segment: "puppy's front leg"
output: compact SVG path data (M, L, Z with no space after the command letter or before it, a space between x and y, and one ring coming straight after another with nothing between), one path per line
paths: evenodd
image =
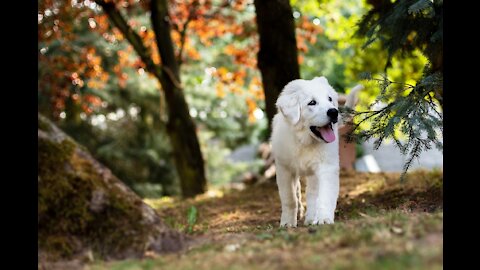
M334 214L339 192L339 173L338 168L332 168L326 167L319 169L314 175L307 177L307 208L305 221L305 225L330 224L334 223Z
M307 225L318 225L318 206L319 200L318 202L319 196L319 179L314 174L310 176L306 177L307 182L306 185L306 208L307 206L304 224Z
M339 193L339 167L332 167L326 166L320 169L316 174L319 179L319 191L318 216L319 224L334 224L334 216L338 197Z
M296 195L297 189L296 182L294 177L288 169L279 164L276 164L276 179L279 191L281 203L282 212L281 217L280 226L291 227L297 227L297 221L298 199Z

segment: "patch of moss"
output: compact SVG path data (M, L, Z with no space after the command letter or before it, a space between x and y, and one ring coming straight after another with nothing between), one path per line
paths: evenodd
M89 228L89 238L93 245L94 249L104 256L108 254L119 254L129 250L136 253L141 253L144 247L147 233L145 226L141 223L142 217L141 213L138 208L139 206L121 197L112 190L109 197L109 204L101 213L95 214Z
M74 246L62 233L77 226L77 223L71 224L65 224L65 222L58 222L66 209L70 207L70 201L63 198L70 197L75 191L68 180L73 176L59 173L66 164L73 152L75 146L72 142L65 140L60 143L56 143L49 140L38 138L38 175L40 179L38 189L38 244L40 248L45 248L50 251L61 251L61 255L68 256L72 255Z
M38 129L45 131L51 131L51 127L44 118L45 117L43 117L39 115L38 118Z
M69 139L64 140L60 143L53 142L47 139L38 138L38 174L40 179L38 189L38 247L53 255L53 259L67 258L87 247L92 248L94 253L102 257L114 257L118 254L129 253L142 253L147 235L147 229L142 222L142 213L139 208L141 202L127 196L114 185L107 185L98 173L89 160L76 157L74 151L77 145ZM94 190L103 190L105 204L100 211L91 211L90 204Z

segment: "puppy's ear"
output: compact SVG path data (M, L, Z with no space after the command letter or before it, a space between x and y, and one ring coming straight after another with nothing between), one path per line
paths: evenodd
M298 89L301 86L298 84L298 80L294 80L286 85L277 100L276 105L279 110L284 116L292 125L296 125L300 119L300 109Z

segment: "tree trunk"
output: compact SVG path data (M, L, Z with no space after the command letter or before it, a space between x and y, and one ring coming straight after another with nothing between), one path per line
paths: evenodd
M147 205L133 192L117 178L105 167L93 158L84 147L80 146L47 119L38 115L38 236L39 262L51 261L76 258L89 254L104 259L121 259L142 257L148 251L160 252L178 251L184 248L186 237L181 234L168 228L152 208Z
M177 173L180 179L180 183L183 197L190 197L206 192L206 181L204 163L196 131L195 125L189 114L189 109L187 104L180 84L179 67L174 53L173 44L170 33L171 30L167 4L166 0L151 0L150 4L151 12L151 19L159 53L162 61L162 65L156 65L153 61L149 49L144 45L140 36L131 29L113 2L107 2L103 0L95 0L104 10L113 24L118 28L134 48L137 53L145 64L148 71L154 75L159 81L165 94L168 111L167 134L171 141Z
M271 122L273 117L277 111L275 104L278 96L285 85L292 80L300 78L300 73L297 56L297 50L295 34L295 25L289 0L255 0L254 3L256 10L256 19L260 41L260 49L258 55L258 66L261 72L265 96L266 112L269 123L269 135L271 130Z
M181 188L183 197L191 197L206 191L206 182L203 159L196 133L196 127L189 113L189 109L180 85L179 67L174 53L173 44L170 33L171 29L169 20L167 3L166 0L151 0L151 17L153 29L154 29L158 48L162 61L162 75L159 79L162 85L167 103L168 109L168 114L167 133L171 140L175 163L180 180Z

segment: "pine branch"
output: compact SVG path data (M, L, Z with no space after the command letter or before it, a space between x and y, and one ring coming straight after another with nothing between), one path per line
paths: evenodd
M417 14L429 8L432 8L433 5L431 1L427 0L420 0L418 1L410 6L409 5L408 12L410 14Z
M402 182L405 178L406 173L410 167L414 160L418 158L421 152L421 143L420 141L416 141L411 151L410 152L410 156L406 162L403 167L403 171L400 177L400 178Z
M378 149L385 139L392 139L403 155L407 155L408 159L404 165L402 178L408 170L415 159L418 158L421 152L432 148L432 143L438 149L444 148L442 144L437 138L436 127L442 130L443 120L442 114L435 109L436 105L433 99L431 88L427 86L437 84L436 80L425 81L416 85L407 84L391 81L384 75L380 78L373 78L368 74L361 74L366 78L378 82L382 88L382 92L370 106L371 107L378 102L387 102L386 106L377 110L357 111L341 110L345 114L351 114L356 121L353 125L353 130L345 136L351 140L367 140L375 136L374 149ZM401 143L394 131L399 129L408 136L407 140L405 144ZM372 126L367 130L360 130L360 125L368 121ZM405 96L400 94L409 89L409 93ZM392 88L391 85L398 85L398 88Z

